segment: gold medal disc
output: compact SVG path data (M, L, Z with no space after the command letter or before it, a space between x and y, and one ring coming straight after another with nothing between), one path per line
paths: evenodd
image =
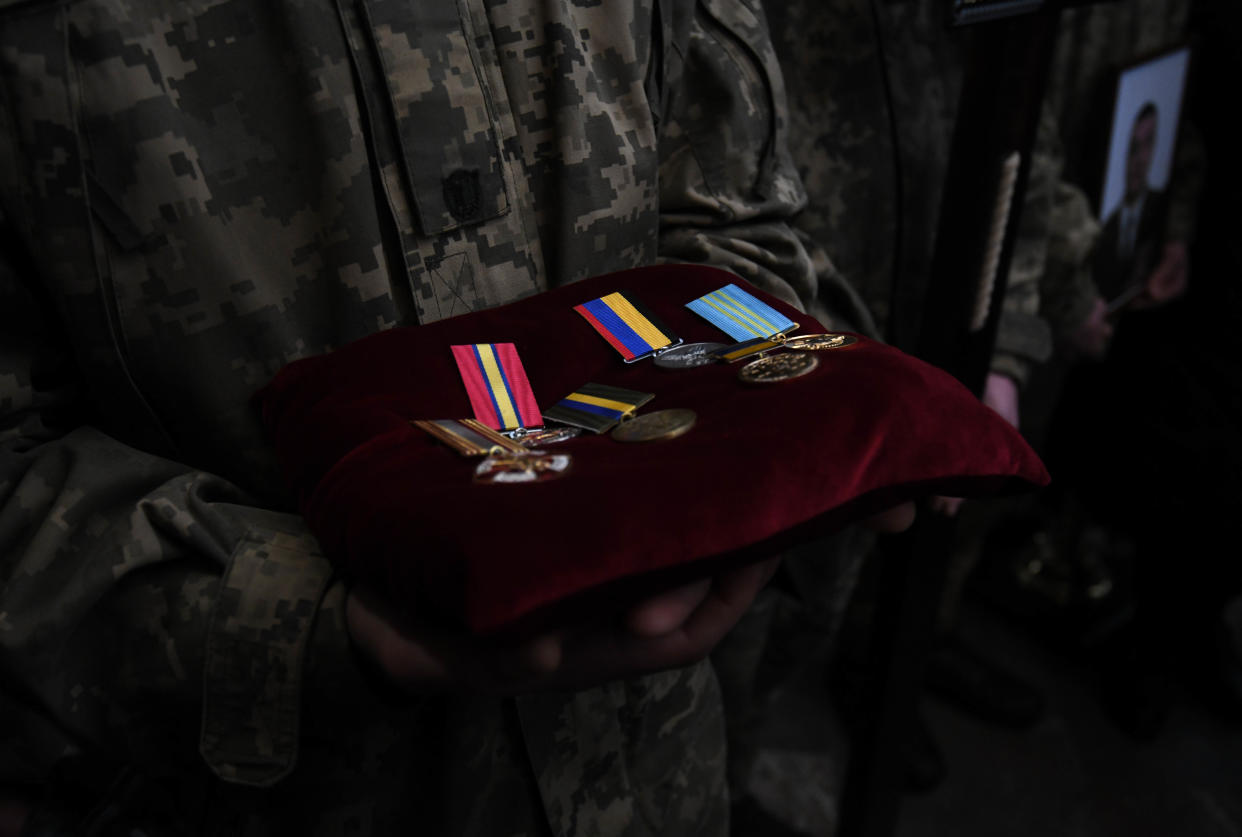
M612 431L611 435L615 440L625 442L640 442L666 440L682 435L692 428L697 418L694 411L687 409L666 409L645 414L623 422Z
M746 364L739 372L739 379L744 382L753 384L778 382L792 379L808 374L818 366L819 360L815 355L807 353L783 353L762 358Z
M843 348L858 343L858 339L852 335L837 333L805 335L789 338L784 344L785 348L802 351L819 351Z

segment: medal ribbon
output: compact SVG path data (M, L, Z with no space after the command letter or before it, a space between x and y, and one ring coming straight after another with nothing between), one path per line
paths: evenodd
M575 306L574 310L582 316L628 361L638 360L659 349L665 348L680 341L669 329L658 322L636 302L621 292L616 292L592 301Z
M513 343L473 344L451 346L476 419L495 430L511 430L516 428L541 426L543 421L523 366Z
M732 363L750 355L776 348L783 345L779 342L758 338L738 343L719 350L713 353L713 357Z
M452 447L464 456L487 455L498 447L511 452L526 452L524 447L474 419L450 420L412 420L412 424Z
M729 284L724 287L688 303L687 307L706 319L738 341L746 341L755 338L770 339L776 335L798 327L795 322L734 284Z
M603 385L588 383L545 411L545 418L589 430L596 433L603 433L652 399L654 394L635 391Z

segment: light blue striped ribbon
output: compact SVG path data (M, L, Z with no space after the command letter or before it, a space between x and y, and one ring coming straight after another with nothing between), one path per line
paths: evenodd
M796 328L797 323L732 283L722 288L688 303L686 306L738 341L744 341L756 338L770 338L777 334Z

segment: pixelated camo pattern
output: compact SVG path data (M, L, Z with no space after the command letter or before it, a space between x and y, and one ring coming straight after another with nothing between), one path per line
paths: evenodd
M849 281L865 301L881 332L894 329L899 341L912 340L923 306L961 81L967 34L946 26L943 6L926 0L786 0L769 4L772 30L785 75L790 107L789 147L808 192L808 207L794 222L819 249L811 250L821 268L820 295L833 287L824 274ZM1018 216L1019 227L992 369L1020 380L1051 354L1052 332L1065 333L1067 317L1081 317L1089 308L1095 290L1075 251L1049 252L1051 247L1076 247L1093 233L1090 219L1067 209L1066 189L1094 188L1083 180L1081 157L1089 148L1088 123L1099 104L1100 88L1119 67L1177 42L1185 29L1187 3L1176 0L1136 0L1132 2L1091 4L1063 12L1025 202ZM1172 196L1170 234L1189 235L1202 166L1193 136L1180 144L1178 167L1183 171ZM1050 227L1072 219L1085 225L1077 231ZM897 278L896 313L889 310L894 274Z
M705 665L576 694L517 701L400 699L357 666L342 625L343 588L297 517L277 510L288 505L248 397L286 363L396 325L415 325L518 299L590 275L674 258L723 264L783 298L830 318L813 259L787 223L805 199L787 150L783 89L764 19L753 0L620 3L499 0L417 4L395 0L185 0L0 0L0 683L1 784L37 785L72 763L78 780L46 790L79 832L105 813L159 833L314 833L557 834L724 834L723 747L715 682ZM90 795L143 786L110 807Z

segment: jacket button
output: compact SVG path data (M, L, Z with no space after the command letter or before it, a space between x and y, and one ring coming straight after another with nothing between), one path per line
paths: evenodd
M479 174L477 169L458 169L443 179L442 186L445 204L452 217L460 222L466 222L476 218L479 214L481 201L480 195Z

